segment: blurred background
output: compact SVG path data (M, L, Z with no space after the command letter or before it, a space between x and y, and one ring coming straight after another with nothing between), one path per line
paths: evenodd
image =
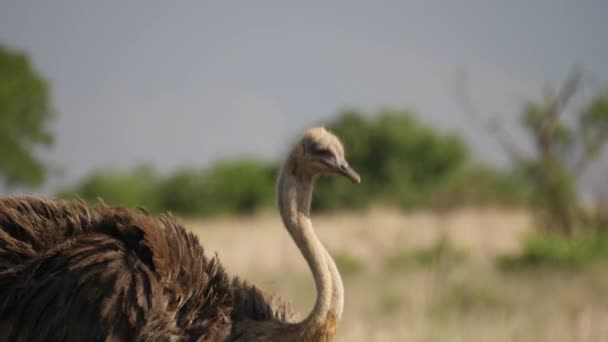
M309 2L297 4L273 1L211 3L199 1L172 3L160 1L106 2L5 0L0 3L0 194L37 193L64 198L144 208L153 213L171 211L200 236L209 253L217 252L228 270L294 301L301 313L312 308L315 287L305 264L281 227L274 205L274 181L282 158L303 131L313 125L325 125L343 138L349 161L362 175L363 183L357 187L341 179L321 179L313 202L316 228L345 277L346 307L338 341L608 341L608 153L604 147L608 137L608 3L601 1L427 1Z

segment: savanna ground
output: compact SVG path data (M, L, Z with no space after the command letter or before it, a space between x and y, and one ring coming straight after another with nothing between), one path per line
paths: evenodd
M344 278L346 294L344 316L339 330L338 341L583 341L608 341L608 265L597 264L580 269L535 268L505 271L496 266L496 256L518 252L522 247L522 237L531 231L531 219L525 211L468 208L441 214L423 211L410 213L375 208L364 212L316 215L313 219L318 234L336 260ZM277 215L269 213L245 218L222 218L189 221L185 224L199 235L208 252L217 252L228 272L241 276L292 301L298 311L304 316L314 303L314 284L304 261L284 230Z

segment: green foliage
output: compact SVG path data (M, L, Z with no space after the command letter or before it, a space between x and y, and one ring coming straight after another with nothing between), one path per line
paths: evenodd
M247 214L269 205L274 201L274 188L275 168L270 164L258 162L251 160L237 160L229 162L221 162L204 171L194 170L180 170L165 180L160 188L161 204L164 209L187 215L197 215L216 214L222 212Z
M245 160L218 164L212 167L209 176L209 181L212 197L208 200L214 200L220 203L226 203L224 210L231 212L250 213L260 208L272 204L274 199L275 168L273 166L262 164L258 162Z
M127 172L115 169L104 170L94 172L71 189L65 189L57 193L58 197L67 198L72 198L77 195L89 203L95 203L101 198L105 203L113 205L120 205L133 208L138 207L142 207L150 211L155 211L159 210L158 191L159 177L150 166L139 166L131 172Z
M270 164L247 160L240 160L231 162L221 162L206 170L182 169L167 177L162 177L147 166L139 166L131 172L116 170L106 170L94 172L72 188L61 191L57 196L69 198L78 195L90 203L95 203L99 197L109 204L130 207L143 207L152 212L156 212L168 210L185 216L206 215L222 213L234 213L247 214L272 203L274 196L274 167Z
M347 149L347 158L360 174L362 178L361 186L354 187L340 178L322 178L314 199L313 204L316 209L334 209L340 207L361 208L376 200L384 200L406 208L424 204L433 192L439 189L450 177L455 172L467 162L468 154L465 145L458 137L437 132L417 121L407 112L386 110L381 112L369 119L355 111L345 111L328 128L341 137Z
M524 267L541 266L577 267L586 265L594 261L603 260L608 261L608 233L588 233L574 238L545 234L531 236L526 240L523 252L519 255L511 255L503 256L497 259L498 265L504 269L511 269Z
M522 206L530 203L532 194L527 183L516 173L508 174L492 168L482 165L470 164L465 167L458 170L438 189L432 193L429 199L428 206L439 209L447 209L465 205L475 205Z
M580 88L581 77L580 73L575 73L565 83L561 89L541 103L528 103L524 109L521 118L522 125L534 144L535 154L530 157L524 157L510 149L517 171L525 179L533 193L540 223L546 230L564 235L574 235L575 231L596 224L589 221L577 194L577 183L586 166L597 158L608 139L608 92L597 94L586 104L565 116L564 109Z
M208 214L212 210L210 206L214 203L207 203L210 196L207 183L205 171L196 169L183 169L175 172L159 183L159 204L162 209L189 216Z
M594 98L582 112L579 118L580 137L581 137L583 147L586 153L594 157L598 155L605 142L608 137L608 89Z
M32 66L26 54L10 50L0 44L0 157L0 180L10 186L22 185L29 186L38 186L42 184L47 170L45 164L34 154L35 148L51 146L53 140L47 126L54 116L50 103L49 90L45 81Z
M513 189L518 185L514 180L491 169L472 165L469 160L467 150L463 142L455 136L439 133L418 122L408 112L384 111L369 119L356 112L343 112L329 128L342 138L347 149L347 159L361 174L363 181L360 186L354 186L344 179L337 177L322 177L315 193L313 209L363 208L376 200L407 208L417 206L455 206L477 201L509 198L500 203L508 203L522 194ZM112 170L95 172L74 187L61 192L62 197L77 194L89 201L95 201L99 197L112 204L118 204L132 207L140 205L151 211L169 210L176 213L189 216L225 213L250 213L273 204L277 165L248 159L217 162L208 169L181 169L163 178L148 167L140 167L131 172ZM475 182L476 186L470 187L471 182Z

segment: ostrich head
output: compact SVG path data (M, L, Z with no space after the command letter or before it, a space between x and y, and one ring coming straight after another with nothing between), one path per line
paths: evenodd
M334 174L343 176L355 183L360 183L360 177L354 169L350 167L345 158L344 148L340 140L332 133L327 130L323 127L315 127L307 130L299 142L294 148L290 156L292 162L294 167L294 174L305 179L314 179L316 176L326 174Z

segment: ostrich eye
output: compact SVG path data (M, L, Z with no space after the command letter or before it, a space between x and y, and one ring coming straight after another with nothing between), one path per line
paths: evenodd
M311 149L311 154L316 156L323 157L330 157L332 156L332 152L329 150L328 149L315 147L316 148Z
M313 156L320 157L329 157L333 156L332 152L328 149L319 146L313 143L307 145L306 148L306 152L311 155Z
M316 143L312 141L308 141L304 143L304 148L306 152L307 153L313 156L320 157L332 157L333 153L328 149L323 147L321 147Z

